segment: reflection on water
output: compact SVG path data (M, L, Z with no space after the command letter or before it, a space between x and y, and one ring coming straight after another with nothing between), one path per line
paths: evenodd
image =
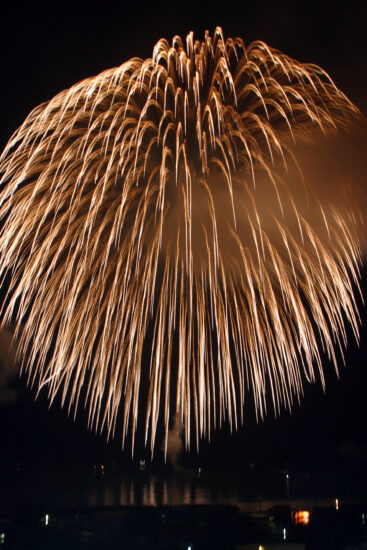
M59 506L63 507L76 506L87 507L110 506L171 506L207 504L232 504L241 505L241 502L258 501L267 496L258 490L258 484L250 483L245 478L216 476L199 476L195 473L151 474L147 472L139 472L131 474L104 471L99 470L79 474L73 474L41 472L37 474L23 471L1 477L0 506Z
M166 506L188 504L214 504L230 502L238 502L239 494L235 487L228 485L220 487L209 485L202 480L183 476L162 477L158 476L147 476L141 477L129 476L117 478L107 479L95 478L92 485L87 490L87 500L89 506L124 506L128 505L137 506Z
M206 550L235 550L239 548L306 548L322 548L347 550L351 536L365 542L367 535L366 524L367 511L365 502L348 502L340 495L321 499L303 495L299 500L295 476L281 472L278 478L274 472L266 474L235 475L229 471L220 475L206 474L199 477L197 472L168 472L159 474L137 470L130 474L99 466L93 470L70 474L40 470L33 472L24 470L7 474L0 472L0 531L9 543L6 547L15 550L62 550L70 548L97 550L103 547L118 550L124 547L134 550L162 550L162 548ZM334 540L344 540L343 545L335 546ZM361 550L366 546L352 546Z
M320 502L320 497L328 495L327 500L331 502L337 495L334 490L321 493L320 486L312 488L309 477L300 478L293 475L289 478L283 473L236 475L224 471L219 475L205 472L200 476L197 471L163 472L159 474L147 471L126 472L100 467L94 469L72 473L40 470L36 472L25 470L9 473L0 472L0 507L80 507L84 508L134 506L141 507L196 505L234 505L245 511L262 511L274 501L282 501L295 504L299 500L306 502Z

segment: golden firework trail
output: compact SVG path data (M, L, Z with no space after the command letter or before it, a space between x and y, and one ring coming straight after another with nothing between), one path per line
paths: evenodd
M360 244L357 234L359 215L349 190L338 181L326 198L316 184L306 178L302 163L303 151L344 130L361 115L320 67L298 62L258 41L246 47L240 38L225 40L219 27L212 37L207 32L202 43L189 34L185 43L176 35L170 44L162 38L156 45L151 59L135 59L78 83L33 110L10 140L1 156L0 233L0 271L2 280L10 280L1 315L2 324L15 322L19 339L19 354L30 381L48 389L50 402L61 392L63 402L76 412L80 398L88 409L90 424L112 436L121 410L123 445L130 429L133 443L139 417L145 415L145 437L153 449L159 423L165 426L166 439L170 418L177 415L184 428L186 444L198 439L226 420L234 429L242 420L247 394L253 397L259 417L264 416L269 399L276 412L300 396L304 381L324 380L321 361L324 354L335 363L346 342L346 325L350 325L358 339L358 313L353 289L359 289Z

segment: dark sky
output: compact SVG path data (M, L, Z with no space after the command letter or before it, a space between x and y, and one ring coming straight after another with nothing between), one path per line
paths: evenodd
M365 39L365 23L367 19L367 3L354 1L341 4L343 8L337 8L334 1L322 1L316 4L287 1L236 2L232 0L219 2L159 2L133 0L129 2L29 2L25 8L15 2L7 3L1 14L0 40L2 87L0 145L4 146L7 140L33 107L81 79L96 74L106 68L118 65L134 56L149 57L156 41L162 37L170 38L177 33L184 37L191 29L199 39L207 28L212 32L217 25L222 26L225 36L240 36L248 43L258 38L302 61L317 63L329 72L341 89L366 113L367 65L367 51ZM367 451L367 442L365 393L367 377L365 367L367 327L366 311L362 308L361 348L351 343L346 354L346 364L338 381L331 367L326 367L327 388L325 396L320 386L306 387L301 407L296 406L292 416L285 412L277 422L270 418L258 426L251 414L244 430L232 438L225 432L214 436L211 446L203 445L202 459L218 466L238 460L272 459L279 463L285 460L302 461L302 456L312 460L326 460L336 454L354 456ZM22 382L15 384L19 391L17 401L0 409L2 437L5 446L4 461L43 455L50 461L71 452L81 460L94 453L111 456L119 452L117 443L106 448L105 440L84 434L82 421L75 425L54 407L49 413L43 399L34 406L32 395ZM362 286L367 290L366 277Z

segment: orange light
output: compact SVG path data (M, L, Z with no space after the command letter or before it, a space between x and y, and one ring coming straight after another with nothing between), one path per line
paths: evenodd
M309 524L310 518L310 513L309 511L301 510L303 511L299 511L295 512L294 519L294 523L297 525L305 525Z

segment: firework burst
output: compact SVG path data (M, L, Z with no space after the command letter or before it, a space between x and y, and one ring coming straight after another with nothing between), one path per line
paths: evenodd
M154 446L158 423L163 422L167 438L170 416L176 416L184 427L187 446L193 434L197 440L226 419L234 427L243 420L245 397L252 394L259 416L264 416L269 398L276 412L302 393L303 380L324 380L320 353L325 354L336 364L338 352L346 345L346 325L350 325L358 339L358 314L353 289L358 291L360 248L357 229L360 219L349 188L336 180L327 196L305 172L302 161L309 146L344 131L361 115L320 67L302 64L258 41L246 47L241 39L224 39L220 28L199 43L189 33L185 45L177 35L170 44L160 39L149 60L134 59L79 83L34 109L10 140L1 157L0 234L0 274L10 282L1 315L2 323L15 322L19 339L19 354L30 381L48 389L51 402L59 392L69 408L76 411L81 397L89 411L90 424L113 435L121 410L123 444L130 428L133 442L139 417L145 414L145 438Z

